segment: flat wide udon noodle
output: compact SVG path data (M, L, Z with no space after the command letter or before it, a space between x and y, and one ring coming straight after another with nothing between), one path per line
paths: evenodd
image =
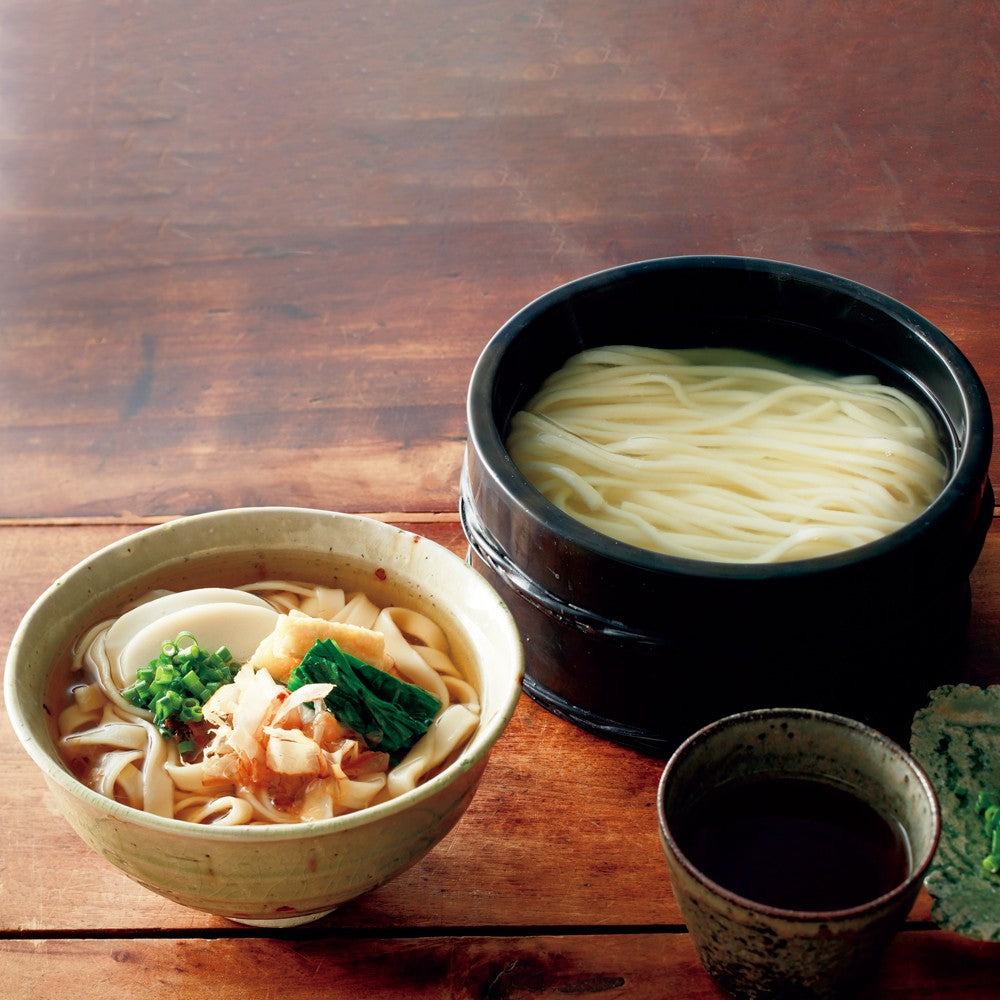
M378 632L387 657L380 666L433 694L442 704L429 729L395 766L376 767L386 755L371 752L326 712L313 712L330 685L307 685L291 694L265 670L244 666L234 683L216 692L205 706L205 718L215 724L215 741L222 749L220 756L207 752L195 763L183 759L174 740L164 738L152 724L152 714L124 699L113 682L115 674L103 640L114 619L101 623L81 638L73 658L72 698L58 718L60 752L96 791L133 807L164 816L217 825L283 823L328 818L391 799L411 789L455 755L479 725L479 697L452 660L446 635L434 621L411 609L376 606L365 594L277 579L241 587L264 597L276 610L315 631L314 618L344 624L335 634L342 637L354 628ZM248 713L260 744L258 766L298 767L304 759L313 762L318 746L304 732L319 725L330 751L322 751L322 780L306 780L307 776L280 774L295 795L277 804L271 786L225 774L235 765L224 759L231 742L248 748L249 731L233 726L233 714L225 715L227 705L236 713ZM234 698L241 682L249 693L245 702ZM252 757L239 758L249 766Z
M620 541L669 555L723 562L773 562L830 554L880 538L916 518L938 495L947 475L939 435L928 413L908 395L871 377L841 376L791 367L748 352L676 351L621 346L591 349L572 357L513 418L506 448L522 473L552 503L582 523Z

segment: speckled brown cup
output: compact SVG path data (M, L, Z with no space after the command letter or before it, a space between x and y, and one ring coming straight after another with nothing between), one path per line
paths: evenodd
M858 985L868 978L911 908L936 849L940 832L940 813L934 790L921 768L902 748L872 728L847 718L807 709L767 709L728 716L691 735L674 753L664 769L657 794L660 837L670 871L674 894L705 968L728 995L744 998L828 998L853 996ZM911 857L907 877L889 892L865 904L842 910L811 912L781 909L745 899L704 876L681 851L674 834L676 824L705 792L725 782L754 775L778 775L819 778L846 785L888 818L897 820L909 839Z

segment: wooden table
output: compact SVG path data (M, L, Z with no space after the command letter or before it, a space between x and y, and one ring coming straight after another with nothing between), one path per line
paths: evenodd
M607 266L655 256L719 252L785 259L850 276L907 302L955 339L1000 399L996 281L1000 220L997 178L1000 16L993 2L713 2L364 0L276 2L0 0L0 579L0 653L29 604L55 576L98 547L162 518L233 505L289 504L374 513L465 551L456 513L467 381L480 349L511 312L556 284ZM59 816L4 717L0 719L0 993L10 998L202 997L714 997L676 908L656 834L654 793L662 762L588 736L523 698L470 810L446 840L410 872L313 926L285 933L262 933L176 906L133 884L85 848ZM872 985L871 997L996 997L1000 949L935 930L923 896ZM1000 681L1000 529L992 530L975 573L969 675Z

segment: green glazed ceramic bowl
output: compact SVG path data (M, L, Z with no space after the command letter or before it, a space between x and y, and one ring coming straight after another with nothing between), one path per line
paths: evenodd
M519 697L524 663L519 633L505 606L489 585L457 556L432 541L366 517L297 508L247 508L191 516L138 532L96 553L56 581L29 610L14 637L7 661L4 688L7 710L17 737L43 774L60 811L85 842L133 880L178 903L241 922L269 926L291 926L309 921L389 880L423 857L451 830L473 798L491 750L511 718ZM480 694L482 714L478 729L453 764L425 783L395 799L359 812L323 821L270 826L208 827L150 815L102 797L76 780L59 757L42 708L50 670L85 628L155 587L183 589L205 584L233 585L264 576L333 582L422 610L444 627L454 651Z

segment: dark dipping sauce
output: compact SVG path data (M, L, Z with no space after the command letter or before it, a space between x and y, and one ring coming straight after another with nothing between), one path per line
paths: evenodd
M762 775L725 784L704 794L675 827L676 844L696 868L717 884L747 899L776 908L813 912L845 909L868 902L896 888L909 874L910 852L904 831L846 788L810 778Z

